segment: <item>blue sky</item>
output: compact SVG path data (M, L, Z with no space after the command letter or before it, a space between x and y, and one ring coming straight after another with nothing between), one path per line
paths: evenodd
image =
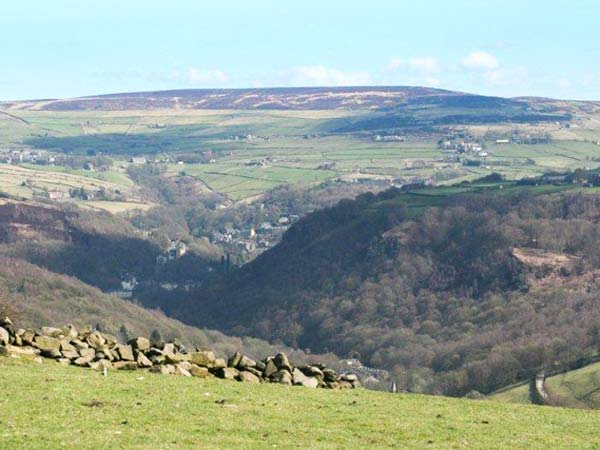
M0 99L55 98L118 92L183 88L333 85L421 85L501 96L535 95L600 101L600 3L596 0L502 0L406 1L396 0L340 1L224 0L218 1L188 0L4 0L0 8Z

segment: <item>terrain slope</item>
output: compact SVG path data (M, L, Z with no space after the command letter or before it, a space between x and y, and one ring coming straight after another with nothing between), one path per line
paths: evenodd
M414 395L395 395L364 390L342 391L313 390L269 384L253 385L228 381L133 373L109 372L107 377L88 370L51 364L40 365L0 358L0 403L3 411L0 448L48 448L81 449L119 448L131 449L232 448L424 448L521 449L594 448L600 446L597 428L600 417L599 412Z

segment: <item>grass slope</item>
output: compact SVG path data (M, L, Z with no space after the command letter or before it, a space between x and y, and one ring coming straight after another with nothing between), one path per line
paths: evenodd
M547 390L555 400L555 402L564 406L586 408L600 409L600 363L593 363L582 368L551 377L546 380L546 386ZM524 384L498 393L492 396L493 399L501 401L521 403L530 403L528 392L528 385Z
M3 412L0 433L0 448L73 448L84 449L129 448L133 449L204 448L467 448L495 449L599 448L600 436L596 431L600 416L599 412L539 407L416 395L394 395L363 390L349 391L330 391L272 385L249 385L213 379L199 379L136 373L110 372L107 378L88 370L48 363L41 365L0 358L0 407Z

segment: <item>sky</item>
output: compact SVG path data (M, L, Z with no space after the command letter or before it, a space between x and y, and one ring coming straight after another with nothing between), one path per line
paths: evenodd
M417 85L498 96L539 96L600 101L600 0L437 0L369 0L365 1L345 0L250 0L2 0L0 7L0 100L61 98L108 93L188 88L232 88L297 86Z

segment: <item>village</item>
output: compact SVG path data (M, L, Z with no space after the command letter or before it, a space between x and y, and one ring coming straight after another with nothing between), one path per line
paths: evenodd
M281 216L272 222L267 220L256 225L249 225L243 228L238 228L230 226L226 226L219 230L212 231L210 237L210 242L219 245L229 253L236 255L240 255L246 260L252 259L278 242L292 223L298 220L301 216L294 214L290 214Z

